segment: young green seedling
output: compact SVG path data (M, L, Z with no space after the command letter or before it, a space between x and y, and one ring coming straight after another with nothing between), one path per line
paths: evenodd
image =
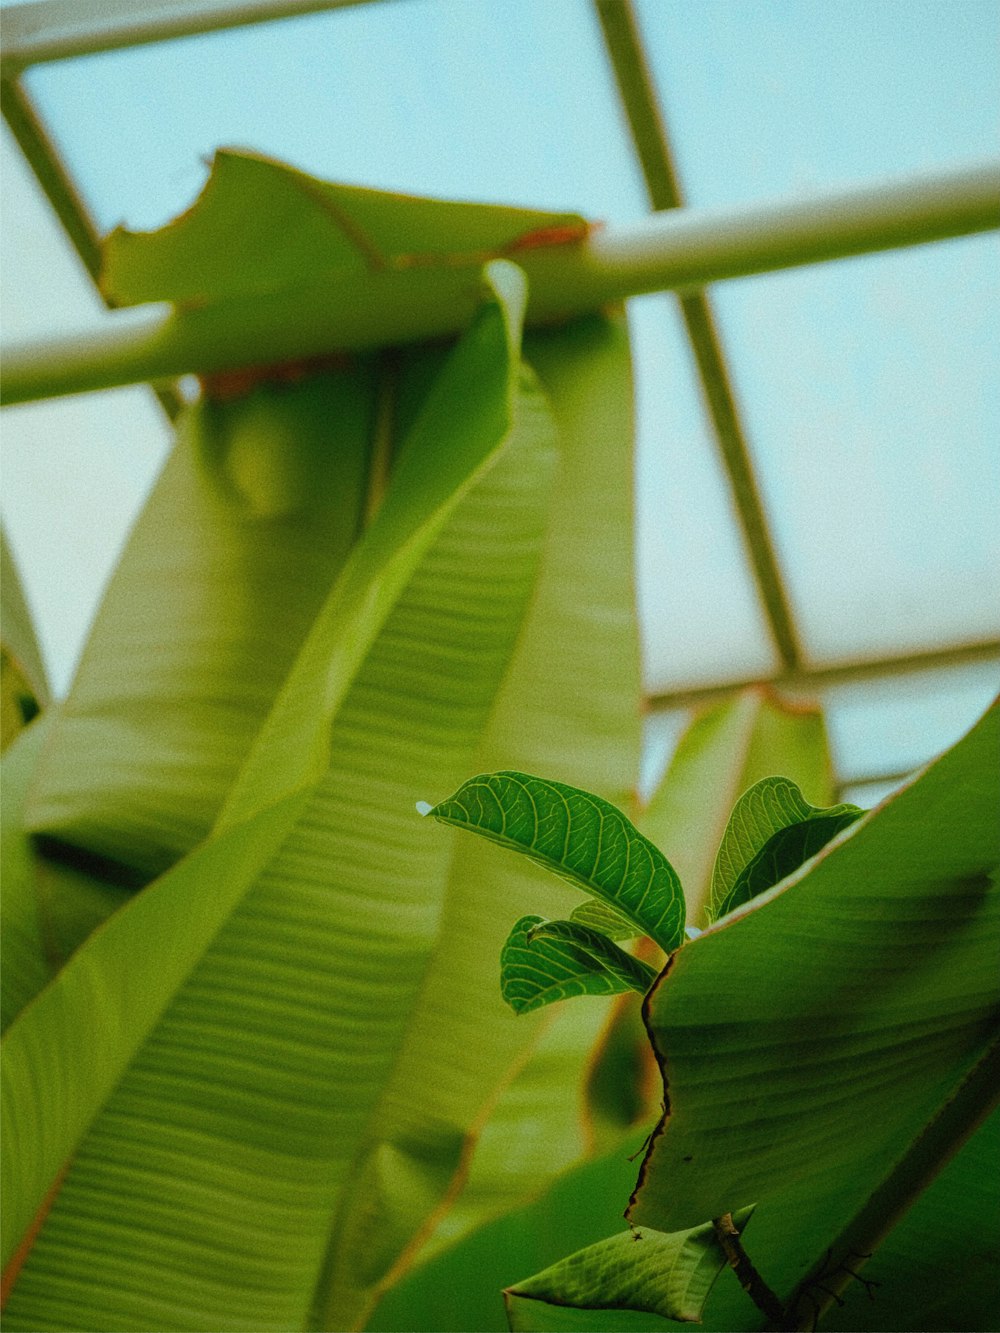
M418 809L444 823L470 831L530 858L590 895L568 920L549 921L532 914L517 920L501 952L501 993L517 1015L575 995L608 995L633 990L645 995L658 978L655 970L614 942L648 935L668 956L685 943L685 904L680 880L664 854L615 807L591 792L517 772L506 771L476 776L435 807L420 802ZM698 1320L714 1278L727 1263L756 1305L774 1325L785 1322L782 1304L754 1267L742 1246L741 1233L752 1207L737 1216L727 1212L690 1232L664 1233L634 1230L593 1246L505 1293L511 1329L547 1329L546 1308L623 1308L653 1312L677 1320ZM713 921L742 906L798 868L862 813L856 806L812 807L791 780L775 776L759 782L740 798L730 818L716 859L709 915ZM649 1243L640 1251L627 1243L645 1237Z
M578 995L608 995L632 990L645 994L657 976L654 970L614 942L647 935L668 955L685 943L685 903L679 878L665 855L615 807L601 797L568 785L511 770L472 777L454 795L433 807L421 802L417 809L444 823L470 831L528 857L590 895L566 920L550 921L531 915L516 921L501 954L501 991L516 1013L530 1012L552 1002ZM736 804L721 844L714 872L711 915L714 920L748 901L792 872L862 813L857 806L812 807L790 779L771 776L751 787Z

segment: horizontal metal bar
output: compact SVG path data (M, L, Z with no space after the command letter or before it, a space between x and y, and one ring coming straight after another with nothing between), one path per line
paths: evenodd
M989 164L740 210L668 210L630 226L595 228L586 242L525 250L516 256L529 276L529 322L544 325L630 296L658 290L683 290L721 280L986 231L1000 226L1000 163ZM196 309L109 316L104 326L72 337L38 341L5 349L2 402L13 403L195 373L209 373L454 335L468 323L480 296L477 269L442 266L389 269L314 279L307 288L266 293Z
M648 694L645 705L650 712L685 708L713 702L746 688L759 687L771 688L788 695L810 695L821 689L925 672L932 672L958 666L994 663L998 669L997 684L1000 691L1000 639L991 639L972 643L873 660L862 660L803 668L793 672L782 672L765 679L757 677Z
M328 10L366 2L362 0L143 0L100 0L100 4L89 4L79 0L38 0L34 3L6 4L0 11L0 33L2 37L2 62L5 73L16 73L37 64Z

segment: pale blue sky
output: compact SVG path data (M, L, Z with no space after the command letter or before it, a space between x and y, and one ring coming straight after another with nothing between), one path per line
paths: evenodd
M416 192L577 210L613 223L641 216L646 205L592 10L587 0L386 0L320 15L40 67L26 80L101 225L157 226L190 203L204 179L204 160L218 144L253 147L330 178ZM810 652L825 661L998 635L1000 463L1000 252L994 236L717 286L713 294L779 551ZM989 0L637 0L689 201L729 206L1000 155L1000 6ZM650 685L663 689L769 671L772 659L672 303L658 296L634 303L640 438L640 581ZM5 418L4 518L20 558L57 688L64 689L93 602L166 443L162 426L140 390L15 411ZM4 337L44 333L87 313L87 294L50 247L16 165L8 167ZM995 676L987 669L943 691L967 721L986 699Z

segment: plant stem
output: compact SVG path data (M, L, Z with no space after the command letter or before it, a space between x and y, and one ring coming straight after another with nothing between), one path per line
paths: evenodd
M712 1220L716 1235L731 1268L754 1304L765 1314L770 1322L779 1323L784 1319L785 1310L777 1296L764 1281L753 1265L745 1251L731 1213L726 1213Z

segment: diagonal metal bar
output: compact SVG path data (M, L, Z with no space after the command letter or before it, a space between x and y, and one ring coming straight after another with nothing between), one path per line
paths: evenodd
M770 631L785 670L796 670L803 660L801 645L770 530L711 303L705 291L690 291L678 294L681 313L698 372L705 404L730 486L761 601L764 606ZM631 0L595 0L596 9L653 208L659 211L681 207L684 201L659 100Z
M88 274L97 289L100 264L100 235L87 206L64 167L57 151L18 78L5 73L0 79L0 110L20 149ZM153 391L171 421L177 416L181 401L172 387L158 384Z
M96 282L100 261L100 240L97 227L85 203L62 164L55 148L19 80L5 74L0 83L0 104L3 116L49 202L92 279Z

